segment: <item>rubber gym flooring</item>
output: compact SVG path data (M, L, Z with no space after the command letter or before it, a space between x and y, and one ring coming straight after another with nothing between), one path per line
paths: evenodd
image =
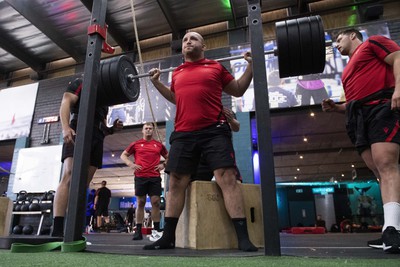
M367 240L376 239L380 237L379 233L330 233L326 234L280 234L281 248L281 254L284 256L295 256L325 258L334 258L393 259L400 259L400 254L389 254L385 253L380 249L374 249L367 247ZM235 249L229 250L211 249L213 250L200 250L179 248L164 250L150 251L141 249L143 246L151 243L147 237L139 241L132 241L132 234L124 233L95 233L85 235L89 243L86 250L92 252L132 255L184 256L205 256L210 257L214 256L223 257L225 256L230 257L261 256L266 254L263 247L257 252L246 253Z

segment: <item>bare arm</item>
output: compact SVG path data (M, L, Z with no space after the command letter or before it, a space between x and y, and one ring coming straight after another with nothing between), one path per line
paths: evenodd
M392 110L396 109L400 109L400 51L396 51L388 55L384 60L385 62L393 67L393 72L395 80L395 90L392 97L392 101L391 106Z
M128 158L131 156L125 149L120 156L120 159L129 167L134 171L139 170L142 168L141 166L136 164Z
M224 107L223 110L224 114L227 119L227 123L228 122L230 126L232 131L234 132L238 132L240 129L240 123L236 118L234 114L231 110Z
M161 82L159 78L161 73L160 74L160 70L158 68L154 68L149 71L151 81L156 88L161 94L161 95L169 101L174 104L176 104L175 98L175 94L172 92L170 88L166 86L162 83Z
M323 112L332 112L345 113L346 109L346 103L341 104L337 104L331 99L324 99L321 104Z
M165 160L163 163L158 164L155 168L156 171L159 171L163 170L166 166L168 158L168 154L164 155L163 156Z
M61 124L62 127L63 139L65 143L74 142L74 138L76 134L74 130L69 126L70 118L71 107L75 105L78 101L79 97L71 93L67 92L66 91L63 95L59 112Z
M245 92L248 88L250 84L253 77L251 52L247 52L244 54L244 58L248 63L247 67L245 71L240 78L236 80L236 79L232 80L223 90L228 94L237 97L242 97Z
M110 135L117 131L121 131L123 128L123 122L118 119L117 119L113 122L113 126L111 127L107 127L103 130L103 133L106 135ZM106 119L104 119L103 123L106 127L107 124L107 123Z
M95 211L97 208L98 197L97 193L99 192L96 192L96 197L95 195L93 208Z

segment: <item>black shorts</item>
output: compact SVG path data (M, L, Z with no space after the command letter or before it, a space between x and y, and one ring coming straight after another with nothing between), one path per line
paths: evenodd
M94 166L98 168L99 170L102 166L103 150L104 139L104 136L100 131L99 129L95 128L93 130L91 149L90 153L90 166ZM64 162L65 159L69 157L73 157L74 151L74 144L70 143L65 143L63 144L62 153L62 157L61 161Z
M209 167L207 163L204 158L205 157L201 157L197 170L196 174L194 174L191 176L191 180L194 181L198 180L201 181L211 181L214 176L214 174L212 170ZM242 178L239 170L236 165L235 167L236 171L236 179L241 182L242 182Z
M135 195L138 196L147 196L145 195L154 196L161 196L162 192L161 181L161 177L135 177Z
M96 216L108 216L108 206L98 206L100 207L96 207Z
M233 147L231 130L227 124L217 124L201 130L192 132L173 132L170 137L170 143L171 145L167 164L165 172L169 173L172 172L195 175L197 170L200 159L200 156L203 156L211 171L221 168L235 167L235 156Z
M391 103L389 100L388 102L375 105L363 105L361 108L362 120L357 120L357 124L346 125L348 134L352 142L356 147L357 151L361 154L365 150L375 143L382 142L390 142L400 144L400 115L398 111L391 111Z

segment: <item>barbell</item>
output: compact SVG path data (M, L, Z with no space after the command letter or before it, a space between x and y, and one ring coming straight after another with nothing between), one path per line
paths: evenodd
M317 15L278 22L275 24L276 28L276 33L277 47L272 50L265 51L264 54L275 54L278 58L280 78L323 72L325 66L326 50L326 46L332 43L325 41L325 34L321 17ZM110 106L130 102L134 102L138 99L140 91L140 85L139 78L152 76L148 73L138 74L133 62L129 57L123 55L121 56L102 60L100 67L100 82L98 86L97 104ZM221 62L244 58L242 55L238 55L217 59L216 61ZM174 71L176 67L159 70L163 73Z

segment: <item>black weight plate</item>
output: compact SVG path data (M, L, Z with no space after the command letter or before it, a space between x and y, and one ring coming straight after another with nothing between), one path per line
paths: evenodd
M109 69L112 62L116 60L115 58L109 58L107 59L106 59L101 62L100 73L100 79L99 83L101 83L101 86L99 86L100 90L98 90L97 97L97 105L102 106L108 106L110 101L110 98L112 98L112 86L110 82L110 73Z
M120 88L118 83L113 82L113 80L118 74L118 69L117 67L119 63L120 57L114 57L110 62L108 66L108 82L109 86L106 91L108 96L107 103L107 105L111 106L118 102Z
M310 21L308 17L303 17L305 18L299 18L298 20L299 32L300 39L301 53L301 65L300 69L301 71L296 75L301 75L308 74L313 69L312 66L313 49L311 35Z
M137 71L132 61L129 60L120 65L120 72L119 79L120 77L120 82L123 86L122 87L125 96L127 100L127 102L135 102L138 98L140 94L140 83L139 79L131 80L127 78L129 74L135 75L133 76L137 75Z
M136 101L139 95L140 88L140 84L138 78L131 82L127 77L130 74L137 75L135 67L132 61L126 56L121 56L118 60L117 64L112 64L110 67L110 73L112 73L111 82L113 88L115 89L113 93L113 100L114 100L113 104L118 104Z
M279 73L281 78L288 77L290 76L290 67L291 61L290 63L289 46L287 28L286 21L280 21L275 24L276 28L276 39L277 43L278 55Z
M106 101L107 97L105 90L105 85L103 81L104 76L103 73L104 68L105 68L109 61L106 61L104 60L100 62L99 75L99 81L97 91L97 95L96 104L99 105L104 105L102 104Z
M325 36L321 18L319 17L321 16L311 16L310 19L311 36L313 47L313 58L312 56L313 67L311 73L322 73L325 67L326 57L326 53Z
M124 94L123 84L121 84L120 79L121 71L121 67L127 59L127 57L125 56L120 56L116 59L118 60L114 62L110 66L110 82L112 86L113 90L112 95L112 103L113 105L123 103L129 102L130 101L126 101L126 98Z
M103 101L104 98L105 100L105 90L104 85L102 80L103 76L102 73L104 68L107 63L107 62L102 61L100 62L99 73L99 80L97 92L97 103L99 103Z
M297 73L301 72L301 48L299 32L297 19L293 19L288 21L287 22L288 41L289 45L290 65L290 76L295 76L299 75Z

